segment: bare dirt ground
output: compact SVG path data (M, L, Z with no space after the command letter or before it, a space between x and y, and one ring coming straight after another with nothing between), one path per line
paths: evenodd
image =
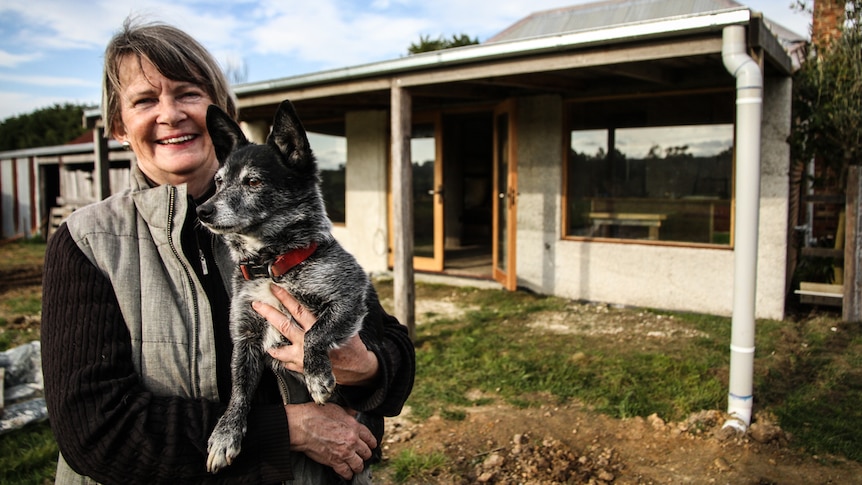
M402 416L389 421L383 456L393 456L407 447L421 454L443 452L454 465L431 479L419 483L462 484L480 483L501 484L562 484L566 483L623 484L845 484L862 483L862 465L834 457L810 456L788 447L788 437L778 428L761 418L744 437L722 427L725 416L719 411L700 412L681 423L665 423L657 416L620 420L607 417L576 404L523 410L497 405L469 408L466 420L448 421L435 417L419 425ZM378 478L389 484L391 478L384 473Z
M746 435L724 426L727 417L721 410L703 411L692 415L682 422L667 423L657 416L615 419L594 412L584 405L572 404L522 409L496 404L467 408L467 417L460 421L446 420L436 416L420 423L410 420L409 409L401 416L388 420L383 459L395 456L403 450L410 449L420 454L444 453L451 466L427 478L409 483L468 484L550 484L579 483L602 484L847 484L862 483L862 464L832 456L813 456L791 446L792 438L780 429L769 416L756 415ZM539 316L532 326L551 332L602 332L610 338L630 339L648 335L654 338L680 338L683 331L670 320L657 315L632 313L638 322L599 323L586 318L573 327L549 311ZM422 315L452 316L463 310L452 302L417 300L417 323L422 324ZM391 469L383 468L376 478L379 483L394 483ZM613 329L626 327L625 333Z
M41 285L42 277L42 270L41 266L22 265L3 270L0 270L0 296L8 291L29 286Z

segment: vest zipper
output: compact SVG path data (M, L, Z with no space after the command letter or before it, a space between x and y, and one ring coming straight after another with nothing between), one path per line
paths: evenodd
M195 281L190 270L184 262L176 246L172 236L172 232L174 224L176 193L177 188L169 185L169 204L167 216L167 237L170 248L180 264L186 276L192 296L193 318L193 336L191 340L192 349L190 357L191 363L190 367L193 390L195 399L201 397L201 387L198 363L200 324L199 304Z
M289 389L281 373L282 372L276 372L273 370L277 379L279 385L281 396L283 400L283 405L290 404L290 394Z
M207 275L209 274L208 271L207 261L204 253L202 249L199 248L199 257L201 265L202 270L202 274L206 276Z

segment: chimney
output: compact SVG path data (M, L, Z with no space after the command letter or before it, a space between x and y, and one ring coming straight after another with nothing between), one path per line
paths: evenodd
M845 10L846 0L813 0L812 31L812 42L815 48L827 49L836 38L840 37L845 18Z

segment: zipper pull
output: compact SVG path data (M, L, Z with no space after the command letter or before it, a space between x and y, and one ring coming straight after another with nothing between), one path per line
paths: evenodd
M199 249L199 256L203 275L208 275L208 267L206 258L202 250L203 249Z

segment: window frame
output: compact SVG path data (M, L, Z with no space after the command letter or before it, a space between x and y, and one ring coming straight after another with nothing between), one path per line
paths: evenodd
M562 154L561 213L561 239L569 241L610 243L615 244L633 244L663 246L704 248L730 250L734 249L735 185L736 162L735 155L736 136L735 123L735 91L730 87L643 94L633 94L575 99L564 101L563 120ZM613 127L607 125L574 123L575 107L579 105L585 106L600 103L646 103L662 98L698 97L699 96L712 97L711 102L721 104L718 115L704 116L698 122L676 123L676 125L731 125L732 137L729 182L729 223L727 243L643 239L571 234L569 220L572 215L570 206L569 181L572 159L571 139L573 131L594 129L603 130L626 128L641 128L667 126L674 126L674 123L645 122ZM685 110L681 118L690 117L699 118L693 109Z

